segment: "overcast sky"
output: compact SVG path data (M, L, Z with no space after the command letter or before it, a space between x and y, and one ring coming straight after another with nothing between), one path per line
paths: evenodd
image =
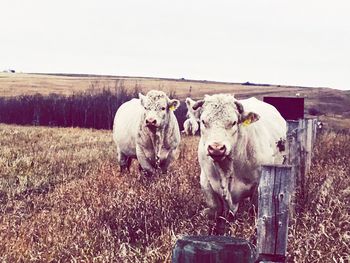
M0 11L0 70L10 68L25 72L84 73L181 78L237 82L246 82L330 87L340 89L350 89L350 5L349 1L295 0L230 0L226 1L156 0L150 1L120 0L86 0L82 1L72 0L11 0L5 1L1 0Z

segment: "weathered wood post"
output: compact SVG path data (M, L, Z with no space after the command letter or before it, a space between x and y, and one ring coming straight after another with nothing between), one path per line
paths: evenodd
M316 137L316 131L314 127L315 127L315 120L317 125L317 119L305 119L305 135L304 133L305 139L305 145L304 143L305 151L305 163L306 161L305 168L305 174L309 173L311 168L312 159L313 153L313 145Z
M178 239L173 250L172 259L172 263L238 263L255 263L256 255L255 247L250 242L243 239L236 238L225 236L185 236Z
M258 207L257 240L258 262L285 262L286 256L288 224L289 218L289 207L294 188L294 180L292 170L292 166L288 165L264 165L262 168L260 181L258 189Z
M318 128L318 120L319 119L315 118L313 120L313 132L312 141L312 145L314 145L316 141Z
M294 216L297 209L296 204L296 198L295 191L301 192L301 170L300 172L301 157L300 153L301 151L300 146L301 148L300 140L299 142L300 137L298 134L299 121L293 120L288 120L287 123L287 129L286 152L286 160L285 164L292 166L292 170L294 187L294 192L291 199L290 216Z
M310 172L312 157L313 148L313 144L316 138L315 135L315 125L317 125L317 120L313 119L301 119L297 121L289 120L287 123L288 128L287 135L287 153L286 155L287 159L286 163L294 166L293 170L293 174L295 174L296 186L298 188L300 196L303 196L305 192L305 184L306 174Z
M294 165L299 171L300 169L299 167L300 163L300 144L299 125L299 121L292 120L288 120L287 123L287 137L286 152L287 164Z

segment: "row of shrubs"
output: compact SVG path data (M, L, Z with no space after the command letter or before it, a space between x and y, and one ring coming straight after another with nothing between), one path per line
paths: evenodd
M65 95L52 94L45 96L40 94L30 95L25 95L14 97L6 97L0 98L0 122L9 124L30 125L70 127L75 127L101 129L112 129L114 116L118 108L125 102L133 98L138 97L139 88L135 87L132 91L122 87L117 87L113 89L108 88L98 89L90 89L84 92L72 94L67 96ZM186 117L186 108L185 103L181 103L181 105L175 113L182 131L184 121ZM170 97L174 98L176 94L172 93Z

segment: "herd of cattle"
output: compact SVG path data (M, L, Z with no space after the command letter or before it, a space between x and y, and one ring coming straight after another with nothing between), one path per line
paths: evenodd
M210 216L224 215L228 212L236 213L239 203L243 198L250 197L254 192L259 181L261 164L283 164L283 155L275 144L280 140L285 139L287 129L286 122L277 110L271 105L253 98L238 101L233 95L223 94L207 95L201 100L186 99L186 105L188 110L187 119L184 123L184 134L193 135L200 129L200 139L198 147L198 160L201 168L200 183L205 195L208 207L205 212ZM178 123L174 113L180 104L179 100L169 98L164 92L153 90L144 95L140 94L138 99L133 99L123 104L118 110L115 116L113 128L113 137L117 147L117 159L122 171L129 169L132 159L137 159L139 163L139 170L146 176L150 176L159 170L165 174L170 164L175 158L180 142L181 137Z

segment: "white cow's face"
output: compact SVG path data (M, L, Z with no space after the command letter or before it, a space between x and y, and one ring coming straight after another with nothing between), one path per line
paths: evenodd
M144 121L145 121L144 125L152 130L155 130L165 126L163 125L169 121L169 117L170 111L173 111L177 109L180 103L179 100L173 99L169 99L165 93L161 91L151 90L145 96L139 93L139 97L141 104L145 109L144 114Z
M210 96L206 95L204 99L196 102L193 107L195 109L200 109L201 138L204 143L204 145L207 155L211 157L215 161L222 161L228 156L229 156L233 148L238 143L236 134L243 122L256 122L260 117L255 113L250 112L245 114L243 107L232 95L224 94Z

